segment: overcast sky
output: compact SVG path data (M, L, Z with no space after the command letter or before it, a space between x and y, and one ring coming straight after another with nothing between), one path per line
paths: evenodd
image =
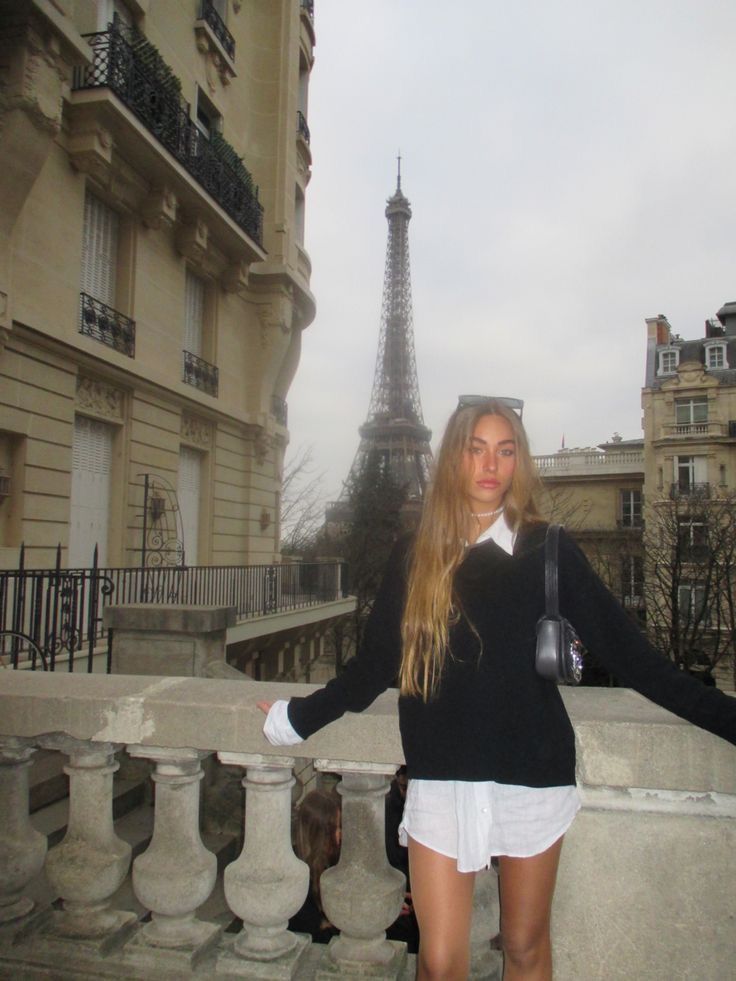
M386 0L315 0L316 56L308 99L314 174L307 192L306 247L310 255L318 316L305 332L300 365L288 396L291 452L312 444L315 468L325 472L325 495L336 496L351 464L368 410L378 342L387 230L385 203L396 187L396 153L402 153L402 188L413 208L410 235L415 341L423 415L436 443L460 392L522 396L533 453L550 453L561 447L596 445L617 431L626 439L641 435L640 392L644 376L645 318L662 312L685 339L704 336L703 321L736 295L733 216L736 199L736 3L729 0Z

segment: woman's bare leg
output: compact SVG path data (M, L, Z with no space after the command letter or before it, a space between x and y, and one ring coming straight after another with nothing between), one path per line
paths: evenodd
M419 926L420 938L418 956L417 981L466 981L469 970L470 931L475 873L458 873L456 860L444 856L408 838L412 899Z
M499 881L501 912L501 938L504 955L504 981L549 981L552 977L552 959L550 930L551 908L563 839L559 838L550 848L538 855L527 858L499 857Z

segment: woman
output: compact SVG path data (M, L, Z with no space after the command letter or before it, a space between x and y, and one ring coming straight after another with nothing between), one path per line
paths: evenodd
M400 836L408 843L413 902L420 928L418 979L467 977L474 873L498 857L505 981L552 978L550 912L562 840L579 807L575 783L574 734L557 687L535 673L536 622L544 613L544 526L533 503L537 480L523 426L509 400L465 395L447 424L416 539L395 548L357 655L341 676L306 698L260 705L269 714L263 731L275 745L298 742L348 710L360 711L400 675L399 720L410 782ZM736 744L736 701L682 673L651 646L594 573L577 545L563 533L559 541L560 613L572 622L584 643L619 681L685 718Z
M296 932L310 934L314 942L326 943L339 932L328 920L323 910L320 889L321 876L326 869L336 865L339 858L341 838L341 802L338 794L315 790L306 794L297 808L294 841L294 853L308 865L310 873L309 891L302 907L289 921L289 929Z

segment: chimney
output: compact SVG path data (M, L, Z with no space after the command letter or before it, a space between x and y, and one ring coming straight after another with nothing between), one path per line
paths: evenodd
M716 316L725 329L726 336L736 336L736 301L728 301L718 310Z
M657 346L670 344L671 338L671 327L665 315L661 314L651 318L646 318L647 330L647 337L654 340ZM736 305L733 313L736 315Z

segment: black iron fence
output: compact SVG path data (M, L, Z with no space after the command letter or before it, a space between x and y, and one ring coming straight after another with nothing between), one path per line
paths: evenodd
M709 499L711 495L709 482L691 482L683 480L671 484L670 491L670 497L673 501L679 498L690 498Z
M229 58L233 60L235 56L235 41L220 15L213 4L212 0L203 0L201 7L200 14L201 19L207 23L222 46Z
M297 114L297 129L298 135L300 135L309 146L310 143L310 131L307 123L306 118L302 112L298 109Z
M130 357L135 357L135 322L107 305L84 292L80 293L80 332L93 337L105 344Z
M91 66L75 69L74 89L109 88L140 119L142 123L247 234L257 243L262 244L263 209L258 200L258 190L245 168L236 160L237 170L199 129L189 115L189 106L180 96L180 83L160 56L139 32L115 21L108 30L85 36L92 48L92 62Z
M282 397L273 394L271 401L271 410L276 420L280 425L287 426L288 420L288 408L286 400Z
M183 350L183 381L217 398L219 387L219 371L217 367L188 351Z
M58 667L68 670L92 671L95 657L103 655L109 672L111 659L111 638L101 625L104 606L136 603L235 606L238 621L295 610L340 599L347 595L347 579L344 563L332 562L273 565L192 567L162 566L151 568L98 568L96 551L91 568L62 569L60 547L54 569L25 570L23 548L17 570L0 571L0 667L54 670Z

